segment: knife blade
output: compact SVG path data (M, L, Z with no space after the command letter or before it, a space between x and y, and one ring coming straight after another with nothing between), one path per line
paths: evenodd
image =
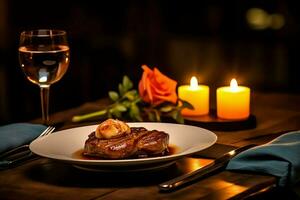
M231 159L238 154L242 152L255 146L257 146L255 144L251 144L236 149L228 152L216 159L211 163L201 168L189 173L180 176L170 180L162 183L158 185L160 191L166 192L175 190L192 183L213 173L226 167L226 166L230 160Z

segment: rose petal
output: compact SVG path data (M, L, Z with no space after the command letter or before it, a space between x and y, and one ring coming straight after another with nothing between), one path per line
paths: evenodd
M151 89L150 82L147 82L146 85L146 89L148 97L151 103L153 102L152 90Z
M142 65L143 73L142 77L139 83L139 91L140 95L143 100L144 101L152 104L157 105L166 101L174 103L176 103L177 99L177 95L176 90L177 82L171 79L163 74L156 68L152 71L148 66L144 65Z
M156 78L156 80L160 86L161 87L164 89L166 89L170 87L173 88L174 84L176 88L177 82L171 79L163 74L156 68L154 68L154 72L153 70L154 75Z
M142 77L143 87L144 90L146 90L146 82L148 82L147 80L149 77L150 76L153 74L152 70L145 65L142 65L142 69L144 70Z
M168 95L157 95L156 98L163 99L164 101L173 102L171 103L176 103L177 101L177 94L175 93L171 93Z

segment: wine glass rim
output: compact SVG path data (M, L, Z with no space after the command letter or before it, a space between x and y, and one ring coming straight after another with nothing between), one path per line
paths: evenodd
M57 36L61 36L66 35L66 31L65 30L55 29L34 29L32 30L25 30L21 32L22 37L23 36L38 37L47 37L52 36L50 37Z

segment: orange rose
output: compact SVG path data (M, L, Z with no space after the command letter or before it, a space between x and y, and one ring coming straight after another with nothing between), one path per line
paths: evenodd
M142 67L144 71L141 79L139 83L139 93L143 101L156 105L166 101L171 102L175 104L177 100L177 96L176 89L177 82L169 78L163 74L156 68L155 67L153 71L148 67L144 64Z

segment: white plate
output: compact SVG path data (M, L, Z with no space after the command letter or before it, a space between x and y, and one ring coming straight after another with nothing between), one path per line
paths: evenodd
M88 135L96 129L97 125L86 126L63 130L54 133L48 136L37 139L32 142L29 147L32 152L40 156L60 161L71 163L80 166L88 167L89 166L94 168L98 166L107 168L108 167L138 167L136 166L144 167L159 164L166 165L166 162L174 161L184 156L189 155L207 148L214 144L218 137L211 131L198 127L180 124L164 123L147 123L127 123L131 127L144 127L149 130L157 130L164 131L169 134L170 137L169 141L170 145L174 146L178 149L174 154L165 156L145 158L130 159L110 160L105 159L89 160L74 156L75 153L83 149L85 141L88 137Z

